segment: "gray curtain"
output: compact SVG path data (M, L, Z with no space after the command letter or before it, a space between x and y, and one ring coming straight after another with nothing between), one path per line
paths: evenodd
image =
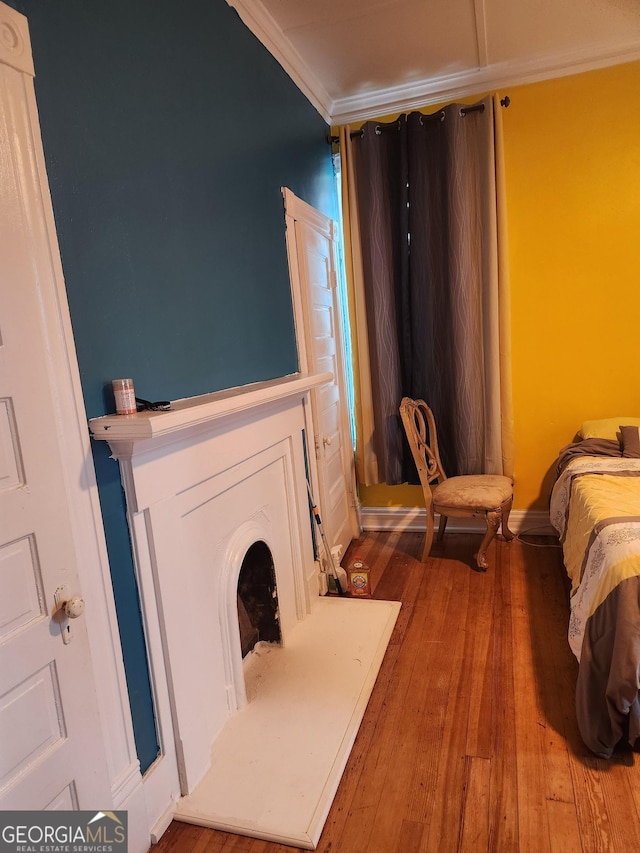
M491 98L470 108L453 104L429 117L415 112L386 124L368 122L353 139L353 146L370 356L374 423L373 441L381 481L391 484L417 481L397 410L402 396L425 399L435 414L443 463L448 474L495 472L493 439L496 427L490 401L496 394L493 386L494 356L497 344L497 304L491 292L491 255L495 253L495 229L489 224L495 215L495 193L489 172L493 166L493 123Z

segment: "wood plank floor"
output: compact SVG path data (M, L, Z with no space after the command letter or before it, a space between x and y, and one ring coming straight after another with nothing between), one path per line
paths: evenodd
M419 533L368 533L351 545L343 565L357 552L370 564L374 598L402 600L403 606L372 696L317 849L323 853L397 853L462 851L512 853L640 852L640 756L629 750L618 750L610 760L597 759L582 745L575 721L574 696L577 665L567 645L568 595L561 554L550 539L493 543L489 552L490 568L484 575L470 568L480 537L448 533L425 565L419 564L423 539ZM291 853L294 848L173 822L153 853Z

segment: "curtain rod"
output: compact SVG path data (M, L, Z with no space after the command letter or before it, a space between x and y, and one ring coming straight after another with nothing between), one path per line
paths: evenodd
M459 111L460 115L463 117L470 113L475 112L484 112L485 108L484 102L479 104L473 105L466 107L461 107Z
M460 108L459 113L463 117L470 113L477 112L483 112L485 108L484 103L472 105ZM420 118L420 122L432 120L444 120L445 116L444 109L429 115L423 114ZM375 131L379 134L388 130L393 130L396 126L399 128L400 118L391 124L385 125L378 125ZM350 132L350 139L361 138L364 134L363 127L358 130ZM330 144L339 144L339 136L327 135L327 142ZM511 102L508 95L500 99L500 104L505 108L509 107Z

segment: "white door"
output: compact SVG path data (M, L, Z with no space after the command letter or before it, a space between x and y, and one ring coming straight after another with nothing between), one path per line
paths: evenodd
M67 476L79 476L79 472L65 472L60 429L52 387L51 341L47 336L38 254L47 243L43 230L42 201L34 191L35 145L23 73L3 62L0 66L0 238L2 257L0 292L0 809L105 808L112 802L86 627L93 602L87 601L85 614L65 620L61 602L82 594L78 577L69 498L65 484ZM7 23L3 32L5 47L12 49L18 37ZM82 610L79 599L73 600L72 613Z
M301 371L317 372L332 372L334 380L311 392L311 400L316 466L315 498L319 505L323 526L331 548L339 546L343 554L353 537L359 534L355 495L355 470L351 443L344 368L343 341L337 290L335 232L335 223L288 191L284 190L287 225L287 242L296 321L296 330Z

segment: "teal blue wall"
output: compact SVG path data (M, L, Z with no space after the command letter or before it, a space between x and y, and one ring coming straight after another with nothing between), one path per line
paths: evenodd
M101 3L90 0L13 0L12 5L28 17L36 72L36 90L46 161L88 417L112 412L111 378L132 376L138 396L150 399L177 399L296 372L297 362L285 242L281 185L332 217L336 214L326 123L223 0L111 0ZM143 634L118 467L102 442L93 447L139 757L145 769L158 753Z

